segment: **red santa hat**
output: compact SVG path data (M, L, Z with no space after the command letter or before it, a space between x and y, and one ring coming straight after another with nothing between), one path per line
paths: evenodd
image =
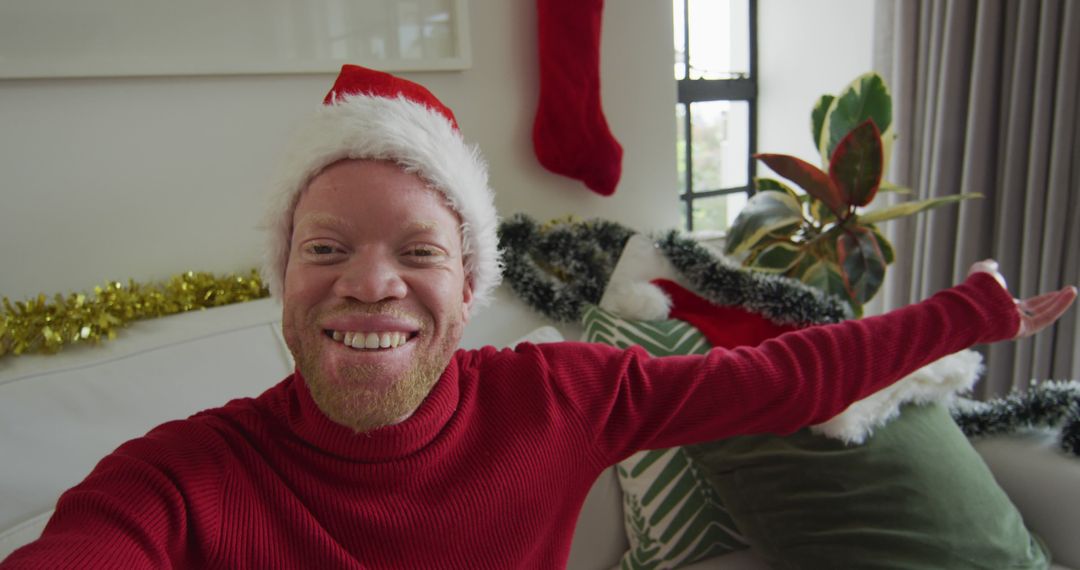
M365 159L393 161L405 171L416 174L445 197L448 206L460 216L464 267L473 288L473 309L485 305L501 278L497 231L498 220L488 182L486 165L476 147L465 143L452 111L421 85L386 73L352 65L345 65L324 101L324 105L300 128L284 163L278 184L279 199L273 208L269 222L270 244L264 268L264 277L274 295L281 296L292 231L292 216L300 196L312 178L327 166L344 159Z

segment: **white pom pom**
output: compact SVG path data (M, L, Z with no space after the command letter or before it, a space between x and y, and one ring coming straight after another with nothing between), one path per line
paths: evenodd
M646 281L612 284L606 292L600 304L601 308L627 319L644 320L662 320L668 317L671 306L671 300L660 288Z

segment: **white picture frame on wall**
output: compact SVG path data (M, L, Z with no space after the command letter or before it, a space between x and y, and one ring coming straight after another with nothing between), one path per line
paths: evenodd
M344 63L352 63L389 71L463 70L471 66L466 0L78 0L5 0L0 3L0 78L110 77L143 76L327 73L337 72Z

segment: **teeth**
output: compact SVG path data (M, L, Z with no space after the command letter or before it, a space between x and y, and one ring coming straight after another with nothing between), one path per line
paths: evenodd
M350 332L332 331L331 335L334 340L348 346L359 349L377 349L396 348L407 343L407 334L400 332L383 332L379 333L373 332Z

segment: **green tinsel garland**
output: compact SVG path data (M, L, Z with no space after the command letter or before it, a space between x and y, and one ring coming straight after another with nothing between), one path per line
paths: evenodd
M674 231L670 231L655 241L656 245L687 281L704 297L716 304L726 306L738 306L760 314L780 324L804 325L838 322L852 316L847 306L837 298L793 279L746 269L723 257L715 256L703 245Z
M526 215L518 213L502 223L499 228L500 247L503 251L503 276L517 295L538 312L557 322L575 322L579 320L586 304L597 304L626 242L634 232L616 223L600 220L577 222L570 220L554 221L542 228Z
M500 225L499 234L504 262L504 277L514 292L536 311L557 322L578 322L586 304L598 304L627 240L637 232L613 222L595 219L586 221L556 220L542 227L526 215L518 213ZM747 270L713 253L692 239L671 230L655 239L655 244L687 281L704 297L720 305L744 307L782 324L804 324L836 322L849 316L845 305L839 300L792 279Z
M958 406L952 410L953 417L964 433L970 437L1014 433L1021 430L1033 428L1061 428L1060 445L1062 449L1074 455L1080 456L1080 381L1048 381L1031 384L1026 392L1014 391L1006 396L982 402L971 402L964 406Z

